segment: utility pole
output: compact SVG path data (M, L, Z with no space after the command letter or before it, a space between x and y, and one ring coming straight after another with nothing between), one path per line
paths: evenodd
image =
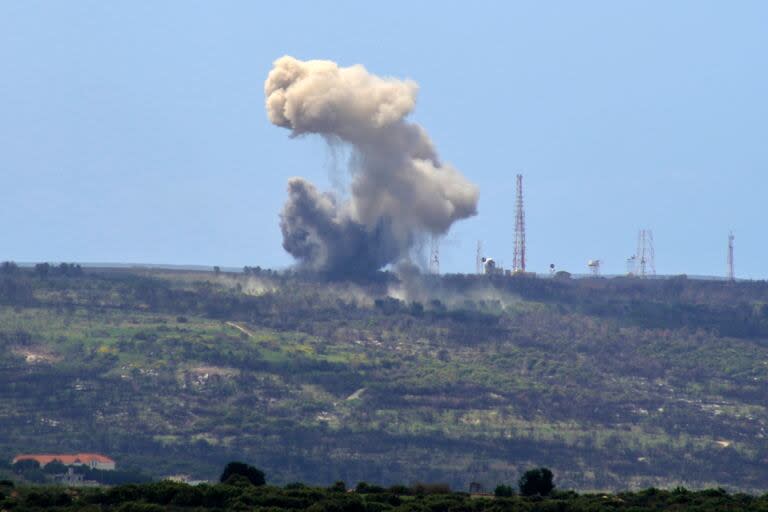
M476 255L476 274L483 274L482 243L479 239L477 242Z
M728 258L727 262L728 266L728 280L735 281L734 260L734 241L735 237L731 231L728 238Z

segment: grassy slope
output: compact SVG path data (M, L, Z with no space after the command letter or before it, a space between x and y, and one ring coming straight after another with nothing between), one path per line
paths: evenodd
M589 489L685 484L689 486L724 485L752 491L768 488L765 396L768 368L763 303L768 291L759 285L715 283L610 283L594 281L544 284L502 279L490 286L460 278L444 279L442 296L453 296L451 308L423 299L424 309L392 301L373 304L367 294L381 294L382 286L328 286L298 279L254 279L178 273L135 276L126 271L67 278L20 277L32 290L32 300L6 299L0 310L0 455L7 457L18 451L102 451L115 457L122 466L137 466L157 476L182 471L210 479L228 459L245 459L265 468L274 481L374 481L381 482L446 481L461 489L474 479L490 486L515 479L523 467L546 465L554 468L562 486Z

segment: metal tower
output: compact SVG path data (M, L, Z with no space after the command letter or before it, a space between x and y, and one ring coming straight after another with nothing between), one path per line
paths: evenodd
M515 236L512 272L525 272L526 268L526 246L525 223L523 196L523 176L519 173L516 177L516 205L515 228Z
M638 235L638 241L637 252L635 256L636 268L635 274L640 277L656 276L655 259L655 252L654 247L653 234L651 230L641 229Z
M440 274L440 264L439 249L440 241L438 235L432 235L430 242L430 251L429 266L429 270L431 274Z
M728 266L728 278L731 282L735 280L734 263L734 241L735 237L731 231L728 238L728 258L727 262Z

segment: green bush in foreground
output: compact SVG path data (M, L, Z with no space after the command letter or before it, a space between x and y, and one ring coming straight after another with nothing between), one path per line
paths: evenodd
M523 511L527 512L624 510L636 512L697 510L702 512L726 510L768 510L768 493L759 498L744 494L731 494L721 488L693 492L681 487L668 491L651 488L639 492L614 494L579 494L573 491L554 492L554 475L549 469L541 467L527 471L519 479L520 495L516 495L511 485L497 485L493 496L474 496L467 493L453 491L445 484L416 483L410 486L398 485L387 488L361 481L353 491L348 491L344 482L339 481L327 488L309 486L298 481L279 487L266 485L264 472L246 463L230 462L225 468L218 483L193 486L169 481L95 488L67 488L59 486L15 486L10 482L2 482L4 492L0 492L0 511L26 512L52 510L61 512L88 511L110 512L183 511L196 512L230 510L250 510L265 512L505 512Z
M768 510L768 495L757 497L744 494L730 494L720 488L696 492L678 488L672 491L653 489L630 493L608 494L578 494L572 491L552 493L548 496L534 496L472 497L466 493L448 491L439 493L440 486L430 488L435 494L421 494L413 487L400 487L406 494L401 495L379 486L369 485L365 494L302 485L286 487L223 484L205 484L197 486L165 481L147 484L129 485L106 488L66 488L53 486L17 487L14 493L0 493L0 510L19 512L53 510L60 512L89 511L190 511L253 510L263 512L293 512L300 511L323 512L525 512L623 510L636 512L697 510L701 512L727 510ZM235 480L248 481L243 475L231 475Z

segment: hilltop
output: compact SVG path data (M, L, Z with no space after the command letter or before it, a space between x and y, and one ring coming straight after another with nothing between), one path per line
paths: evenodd
M765 395L768 390L768 284L764 282L726 282L685 279L539 279L532 277L450 275L401 278L382 272L373 280L350 283L250 268L248 274L136 269L83 269L73 266L26 269L7 266L0 273L0 458L9 461L16 452L101 452L114 458L119 466L159 477L180 472L211 480L227 460L247 460L265 469L275 483L302 481L325 485L339 479L383 483L444 482L462 490L473 480L490 487L515 480L524 468L543 464L555 470L561 488L596 489L718 485L751 492L768 489Z

